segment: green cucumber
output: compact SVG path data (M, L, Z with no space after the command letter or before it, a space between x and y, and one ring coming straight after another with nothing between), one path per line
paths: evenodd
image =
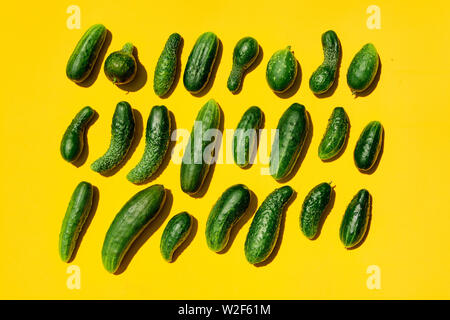
M371 205L372 199L370 194L366 189L361 189L353 198L349 204L345 212L340 228L340 239L346 248L350 248L355 246L364 238L370 218Z
M345 111L342 107L335 107L328 121L327 127L318 149L318 155L321 160L329 160L336 156L342 149L347 138L349 129L349 120L347 115Z
M278 122L277 131L272 147L270 158L269 167L271 175L277 180L280 180L284 178L291 172L304 144L309 128L309 120L304 106L294 102L284 113Z
M213 159L209 155L205 154L206 147L217 142L215 140L217 136L213 132L213 136L209 135L211 129L218 130L220 122L220 107L214 99L210 99L201 109L198 114L191 132L190 137L183 156L180 173L180 181L183 192L190 194L194 194L198 192L209 170L209 167ZM204 159L208 157L211 159Z
M168 149L170 140L171 123L168 109L164 106L154 106L151 111L147 121L146 134L146 142L144 153L139 163L128 173L127 178L131 183L142 183L149 179L157 170L160 166Z
M279 93L284 92L290 88L293 84L297 75L297 61L292 51L290 45L286 48L278 51L273 54L269 61L267 65L266 74L266 79L270 87L274 92Z
M60 152L62 156L66 161L71 162L75 161L80 155L83 149L84 143L84 134L87 127L90 121L94 117L95 111L91 107L87 106L78 112L67 128L63 136L60 146Z
M238 90L241 84L244 73L255 61L259 53L259 45L256 39L250 37L246 37L240 40L239 40L234 49L233 54L233 62L232 69L227 82L227 86L230 91L234 93Z
M251 157L256 151L257 146L257 142L258 130L262 125L263 113L260 108L256 106L252 106L245 112L240 121L233 135L233 155L234 161L239 167L243 168L248 166Z
M111 273L116 272L120 265L123 258L133 242L157 215L164 204L166 195L165 188L161 185L153 185L135 194L121 209L116 215L107 232L104 241L102 249L102 261L105 269Z
M59 255L64 262L68 262L72 256L80 233L91 209L93 196L93 187L90 183L82 181L78 184L71 197L62 225L59 236Z
M228 242L231 230L243 215L247 209L250 203L250 191L244 184L238 184L232 186L225 191L217 201L210 212L207 222L205 233L208 247L213 251L218 252L224 249Z
M353 94L359 93L365 91L370 85L373 81L377 73L379 65L379 57L376 49L374 45L370 43L368 43L355 55L349 67L347 75L347 82Z
M115 84L119 85L126 84L132 81L135 77L137 70L137 63L135 58L133 54L134 47L132 43L126 43L120 51L116 51L111 53L107 58L104 65L104 71L107 78Z
M300 218L300 226L301 230L306 237L312 240L317 234L320 222L323 214L330 201L332 190L332 188L329 183L321 183L312 189L305 198L302 207Z
M283 186L283 187L276 189L270 194L266 198L258 209L254 217L248 232L245 244L245 253L247 261L253 264L259 263L267 259L270 255L274 248L278 238L282 218L283 210L285 206L291 197L294 191L290 186Z
M155 69L153 86L155 94L160 97L165 95L170 89L174 81L177 72L178 60L178 52L181 45L182 40L181 36L177 33L172 33L169 37L161 54L159 58Z
M205 32L197 40L188 58L184 73L183 80L185 88L192 93L198 93L205 87L209 80L216 58L219 46L219 39L213 32Z
M367 171L371 169L375 163L379 155L381 149L383 136L383 127L380 122L376 121L371 121L364 129L361 134L357 142L354 152L354 159L355 163L359 170L363 171Z
M119 165L125 157L131 145L134 134L135 122L132 108L131 107L128 102L122 101L117 104L112 120L111 131L111 139L109 148L104 155L91 164L91 169L96 172L103 173L110 171Z
M163 232L160 244L160 251L163 258L168 262L172 262L173 254L178 247L184 242L189 235L192 229L193 221L193 217L186 212L183 212L176 215L170 219L165 228Z
M330 30L322 34L321 39L323 48L324 56L324 61L312 75L309 81L309 85L311 90L316 94L322 94L329 90L335 81L336 73L341 55L341 51L340 42L335 32Z
M83 82L90 74L94 66L100 51L106 38L107 30L102 24L97 24L90 27L84 34L77 44L67 63L66 70L66 74L69 79L77 83Z

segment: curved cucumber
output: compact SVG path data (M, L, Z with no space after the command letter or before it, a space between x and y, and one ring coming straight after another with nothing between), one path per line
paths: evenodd
M176 215L170 219L165 228L163 232L160 244L160 251L163 258L168 262L172 262L172 258L175 251L186 239L189 235L191 231L193 223L193 217L186 212L183 212Z
M178 62L178 52L181 44L182 38L178 33L172 33L169 37L161 54L159 58L155 69L153 86L155 94L160 97L165 95L170 89L174 81L176 75Z
M141 183L147 180L156 172L163 160L169 146L170 138L171 123L168 109L164 106L154 106L151 111L147 121L146 134L146 143L143 156L135 168L128 173L127 178L130 182L137 183Z
M297 61L292 51L290 45L286 48L278 51L273 54L268 63L266 71L266 79L269 85L272 90L278 93L284 92L292 86L294 82L297 75Z
M356 54L351 63L348 70L347 77L347 82L353 94L357 93L362 92L368 88L374 79L377 73L379 65L379 57L376 49L374 45L370 43L368 43Z
M276 180L280 180L286 177L291 171L300 153L309 130L309 120L304 106L295 102L283 114L278 123L277 130L278 130L273 143L270 158L269 168L271 174Z
M380 122L376 121L372 121L365 127L358 140L354 152L354 160L357 167L362 171L367 171L371 169L375 163L379 155L381 149L383 136L383 127Z
M336 74L341 54L340 42L335 32L330 30L323 34L321 39L323 48L324 56L324 61L312 75L309 81L309 85L311 90L316 94L321 94L327 91L333 84L335 80Z
M231 230L243 215L247 209L250 203L250 191L245 185L237 184L227 189L221 196L215 204L210 213L207 222L205 233L208 247L213 251L218 252L224 249L228 242Z
M256 152L257 147L257 143L258 129L262 126L263 113L260 108L256 106L252 106L245 112L240 121L233 135L233 155L234 161L239 167L244 168L249 164L251 156Z
M320 159L325 160L329 160L336 156L340 152L343 147L348 135L349 127L349 122L348 117L345 111L342 107L336 107L333 111L331 117L329 118L327 127L318 149L318 154Z
M97 24L90 27L84 34L77 44L67 63L66 70L66 74L69 79L77 83L83 82L88 77L92 70L106 38L107 30L102 24Z
M60 152L62 156L66 161L71 162L75 161L80 155L82 151L84 145L84 141L83 137L85 130L93 116L94 116L95 112L91 107L87 106L78 112L70 124L67 128L63 136L60 146Z
M80 182L75 189L71 197L62 225L59 236L59 253L61 258L64 262L68 262L71 258L77 242L78 237L88 216L91 209L93 196L93 186L87 182Z
M372 201L370 193L366 190L362 189L354 196L347 208L342 221L340 229L340 238L345 247L348 248L355 246L362 240L366 232L370 216L371 204Z
M164 204L166 195L163 185L154 185L135 194L122 208L115 217L106 234L102 249L102 261L106 270L112 273L116 272L124 256L133 242L157 215Z
M303 233L307 238L312 239L316 236L321 219L324 212L329 203L332 191L330 184L326 183L321 183L312 189L305 198L302 207L300 218L300 227Z
M275 246L279 233L283 209L286 204L293 194L293 189L289 186L284 186L275 190L270 194L266 198L257 211L251 224L245 243L245 254L247 259L252 265L263 261L269 257Z
M256 59L259 53L259 45L255 38L250 37L246 37L240 40L239 40L234 49L233 54L233 62L232 69L227 82L227 86L230 91L234 93L238 90L241 84L244 73L253 63Z
M107 78L115 84L120 85L125 84L131 82L134 78L136 74L137 70L137 63L133 55L134 46L130 43L126 43L120 51L116 51L110 54L107 58L104 65L104 71Z
M135 122L133 112L129 103L122 101L117 104L112 120L111 131L111 140L109 148L104 155L91 164L91 170L101 173L104 173L113 169L123 160L131 145L134 134Z

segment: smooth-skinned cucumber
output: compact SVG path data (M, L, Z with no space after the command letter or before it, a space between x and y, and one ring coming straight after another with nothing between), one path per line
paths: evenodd
M262 124L263 117L263 113L260 108L256 106L252 106L244 113L233 135L233 155L234 161L239 167L244 168L248 166L257 148L258 132Z
M370 85L373 81L377 73L379 65L379 57L376 49L374 45L370 43L368 43L355 55L348 69L347 76L347 82L353 94L360 93L366 90Z
M284 49L275 52L270 59L267 65L266 74L266 79L270 87L274 92L278 93L282 93L288 90L292 86L295 81L297 75L298 67L297 65L298 63L292 51L290 45Z
M332 192L332 188L329 183L321 183L313 188L304 199L300 216L300 228L302 232L307 238L312 239L316 237L323 214L329 203L331 196Z
M137 70L137 63L135 58L133 54L134 47L132 43L126 43L120 51L116 51L111 53L107 58L104 65L104 71L107 78L115 84L120 85L126 84L132 81L135 77Z
M258 56L259 52L259 45L256 39L249 37L245 37L238 41L233 51L233 62L231 71L227 82L227 86L230 91L234 93L238 90L240 86L245 72L254 62Z
M163 258L168 262L173 262L173 255L177 248L186 240L190 233L192 229L193 223L193 217L186 212L183 212L176 215L170 219L165 228L162 235L160 243L160 251Z
M379 156L381 148L383 141L383 133L384 129L380 122L376 121L371 121L363 130L357 142L354 152L354 160L356 165L358 169L364 172L370 170L374 165L376 161Z
M178 52L182 42L181 36L177 33L172 33L169 37L155 67L154 76L153 87L155 94L160 97L165 95L171 88L176 76L178 64Z
M327 127L325 132L319 145L318 151L318 155L320 159L326 161L331 159L335 157L342 149L348 136L349 128L350 126L348 117L345 111L342 107L335 107L328 121Z

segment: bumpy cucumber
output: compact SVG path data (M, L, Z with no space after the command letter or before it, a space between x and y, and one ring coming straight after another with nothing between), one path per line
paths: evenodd
M137 70L137 63L133 55L134 46L130 43L126 43L120 51L116 51L110 54L107 58L104 65L104 71L108 79L115 84L120 85L125 84L131 82L134 78L136 74Z
M358 140L354 152L354 160L357 167L362 171L367 171L371 169L375 163L379 155L381 149L383 136L383 127L380 122L376 121L372 121L365 127Z
M228 79L227 86L230 91L234 93L238 90L241 84L244 73L253 63L256 59L259 53L259 45L255 38L250 37L246 37L240 40L239 40L234 49L233 54L233 63L231 72Z
M159 58L155 69L153 86L155 94L161 97L165 95L170 89L174 81L176 75L178 62L178 53L182 39L178 33L172 33L169 37L161 54Z
M343 147L348 134L349 128L349 122L348 117L345 111L342 107L335 107L328 121L327 127L318 149L318 154L320 159L325 160L329 160L336 156L340 152Z
M219 39L213 32L206 32L199 37L196 42L188 58L185 69L183 79L185 88L192 93L198 93L205 87L209 80L217 54L219 45Z
M80 182L77 186L72 195L63 221L59 236L59 253L61 258L64 262L68 262L71 258L77 242L78 237L88 216L91 209L93 196L93 186L87 182Z
M295 102L286 110L280 119L277 127L278 133L275 137L272 147L270 158L269 168L271 174L276 180L280 180L286 177L291 171L300 153L309 130L309 120L304 106Z
M159 167L163 160L169 146L170 138L171 123L168 109L164 106L154 106L151 111L147 121L146 134L146 143L143 156L138 164L128 173L127 178L130 182L137 183L142 183L151 177Z
M66 68L66 74L69 79L77 83L83 82L88 77L92 70L106 38L107 30L102 24L97 24L90 27L84 34L77 44L71 56L68 61Z
M157 215L164 204L166 195L163 185L154 185L135 194L122 208L115 217L106 234L102 250L102 261L106 270L112 273L116 272L124 256L133 242Z
M207 222L205 233L208 247L213 251L218 252L224 249L228 242L231 230L236 223L237 223L249 206L250 200L250 191L245 185L237 184L227 189L221 196L215 204L210 213Z
M335 32L330 30L323 34L321 39L323 48L324 56L324 61L312 75L309 81L309 85L311 90L316 94L321 94L327 91L333 84L335 80L336 74L341 54L340 42Z
M300 227L303 233L307 238L312 239L316 236L321 219L324 212L329 203L332 191L330 184L326 183L321 183L312 189L305 198L302 207L300 218Z
M349 67L347 75L347 82L353 94L357 93L362 92L368 88L374 79L377 73L379 65L379 57L376 49L374 45L370 43L368 43L355 55Z
M60 152L62 156L66 161L71 162L75 161L80 155L82 151L84 143L84 133L87 126L89 122L92 118L96 112L90 107L86 106L78 112L70 124L67 128L63 136L60 146Z
M117 104L112 120L111 131L111 140L109 148L104 155L91 164L91 170L101 173L104 173L113 169L123 160L131 145L134 134L135 122L133 112L129 103L122 101Z
M293 84L297 75L297 61L292 51L290 45L286 48L278 51L273 54L268 63L266 71L266 78L269 85L272 90L278 93L281 93L289 89Z
M340 239L346 248L351 248L358 244L363 238L366 232L371 212L370 213L372 197L366 189L362 189L354 196L347 208L342 221L340 229Z
M262 123L263 113L260 108L256 106L252 106L245 112L238 124L237 128L234 133L233 138L233 154L234 162L240 167L244 168L249 164L252 154L256 151L257 145L257 140L258 130L261 126Z
M275 245L278 238L283 210L284 207L293 194L293 189L289 186L284 186L277 189L267 196L255 214L248 233L245 244L245 254L247 259L252 265L263 261L269 257Z
M193 217L186 212L183 212L176 215L170 219L165 228L163 232L160 244L160 251L163 258L168 262L172 262L172 258L175 251L186 239L189 235L192 229L193 221Z
M207 134L210 134L209 130L214 129L218 130L220 121L220 107L214 99L210 99L201 109L198 114L191 132L190 137L183 156L180 173L180 181L183 192L190 194L194 194L198 192L209 170L209 167L213 159L205 154L205 150L211 143L215 143L215 135L208 135L209 139L207 138Z

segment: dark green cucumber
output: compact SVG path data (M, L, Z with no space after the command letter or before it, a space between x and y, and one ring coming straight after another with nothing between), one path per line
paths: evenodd
M119 85L126 84L132 81L135 77L137 70L137 63L135 58L133 54L134 47L132 43L126 43L120 51L116 51L111 53L107 58L104 65L104 71L107 78L115 84Z
M180 47L182 40L181 36L177 33L172 33L169 37L161 54L159 58L155 69L153 86L155 94L161 97L165 95L170 89L174 81L176 75L178 63L178 51Z
M256 106L252 106L245 112L238 124L237 128L234 133L233 138L233 153L234 161L238 166L243 168L247 166L251 160L251 156L256 152L257 142L258 130L262 125L263 113L260 108Z
M213 251L218 252L224 249L228 242L231 230L243 215L247 209L250 203L250 191L244 184L237 184L227 189L221 196L215 204L210 213L207 222L205 233L208 247Z
M263 202L257 211L250 226L245 245L245 254L248 261L252 264L260 263L268 258L273 250L277 241L279 233L283 211L284 207L291 197L294 191L290 186L284 186L274 190Z
M292 51L290 45L286 48L278 51L273 54L268 63L266 71L266 79L269 85L272 90L278 93L284 92L290 88L293 84L297 75L297 61Z
M176 215L170 219L165 228L163 232L160 244L160 251L164 259L168 262L172 262L172 258L175 251L186 239L189 235L192 229L193 221L193 217L186 212L183 212Z
M335 107L328 121L327 127L318 149L318 154L320 159L325 160L329 160L336 156L342 149L347 138L349 129L349 120L347 115L345 111L342 107Z
M375 163L379 155L381 149L383 136L383 127L380 122L376 121L372 121L365 127L358 140L354 152L354 160L357 167L362 171L367 171L371 169Z
M93 186L87 182L80 182L75 189L71 197L62 225L59 236L59 253L61 258L64 262L68 262L72 256L80 233L91 209L93 196Z
M317 235L319 225L323 214L325 210L329 203L331 197L332 189L329 183L321 183L312 189L305 198L302 207L300 218L300 228L303 233L307 238L312 239Z
M91 164L91 169L96 172L103 173L107 172L119 165L124 158L130 147L133 139L134 134L135 122L132 108L131 107L128 102L122 101L117 104L112 120L111 131L111 139L109 148L104 155Z
M234 49L233 54L233 63L231 72L228 79L227 86L230 91L234 93L238 90L241 84L244 73L253 63L256 59L259 53L259 45L256 39L250 37L246 37L240 40L239 40Z
M309 81L309 85L311 90L316 94L320 94L324 93L329 90L335 81L336 73L341 55L341 51L340 42L335 32L330 30L323 34L321 39L323 48L324 56L324 61L312 75Z
M161 164L169 147L171 126L170 116L168 110L165 106L154 106L151 111L147 121L146 134L146 142L144 153L139 163L128 173L127 178L130 182L137 183L141 183L146 181L154 174Z
M112 273L116 272L124 256L133 242L157 215L164 204L166 195L163 185L153 185L135 194L121 209L115 217L106 234L102 249L102 261L106 270Z
M216 135L206 137L212 131L206 132L212 129L218 130L220 121L220 107L214 99L210 99L201 109L198 114L191 132L190 137L183 156L180 173L180 181L183 192L190 194L194 194L198 192L209 170L209 167L213 159L208 155L205 154L205 150L211 143L215 143Z
M213 32L206 32L199 37L196 42L188 58L185 69L183 79L185 88L192 93L198 93L205 87L209 80L217 54L219 45L219 39Z
M280 180L286 177L291 171L300 153L309 130L309 120L304 106L295 102L286 110L278 122L277 131L272 147L270 158L269 168L271 174L276 180Z
M371 204L372 200L371 196L367 190L361 189L352 199L346 210L340 227L340 239L346 248L351 248L358 244L363 238L366 232L371 212Z
M102 24L97 24L90 27L84 34L77 44L73 52L68 61L66 68L66 74L69 79L77 83L83 82L88 77L92 70L106 38L107 30Z
M94 116L95 112L91 107L87 106L78 112L70 124L67 128L63 136L60 146L60 152L62 156L66 161L71 162L75 161L78 158L82 151L84 143L84 134L85 130L93 116Z
M372 43L368 43L355 55L349 67L347 75L347 82L353 94L365 91L370 85L373 81L377 73L379 65L379 57L376 49Z

